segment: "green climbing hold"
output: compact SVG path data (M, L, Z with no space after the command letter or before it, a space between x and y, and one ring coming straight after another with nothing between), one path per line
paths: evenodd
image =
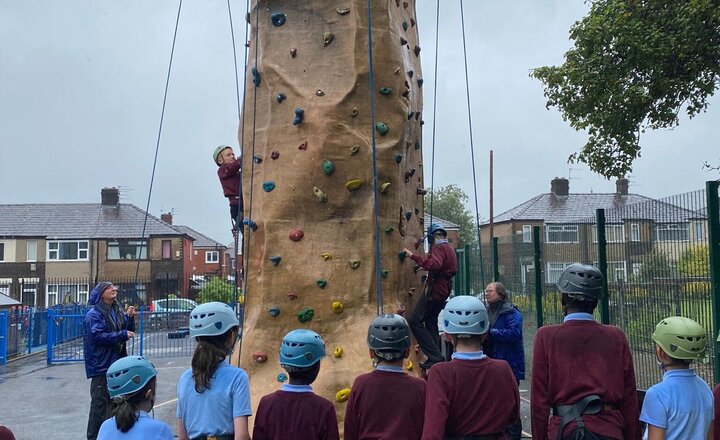
M416 140L414 146L415 150L419 150L420 148L420 144L419 140Z
M327 281L323 279L318 279L317 281L316 279L316 284L322 289L324 289L326 287L327 283Z
M378 91L381 95L388 96L392 94L392 88L386 87L381 87Z
M357 108L356 107L353 107L352 111L351 109L351 115L353 118L357 116L359 112Z
M411 218L412 214L412 212L408 211L406 212L405 213L405 217L408 222Z
M381 121L376 123L376 128L380 135L383 136L387 134L389 130L389 129L388 125Z
M278 375L277 373L276 379L277 381L282 383L286 382L288 378L286 374L284 373L279 373Z
M309 322L307 321L313 320L312 319L314 315L314 310L310 308L306 308L297 313L298 320L302 323Z
M381 271L381 277L383 278L387 278L388 274L389 274L388 270L384 269L382 270Z
M386 226L388 227L384 228L384 232L388 235L392 234L393 230L394 232L394 227L392 226Z
M402 22L402 27L404 31L407 31L408 27L408 23L405 21Z
M396 163L399 164L400 164L403 158L402 154L396 154L394 158Z
M349 262L348 260L349 267L352 269L357 269L360 267L361 261L359 260L350 260Z
M404 261L407 256L407 253L404 251L400 251L398 254L398 256L401 262Z
M325 160L322 165L322 167L324 174L328 176L332 175L335 170L335 165L332 161L328 160Z
M272 181L267 181L263 183L263 190L266 192L271 192L276 186L274 182Z

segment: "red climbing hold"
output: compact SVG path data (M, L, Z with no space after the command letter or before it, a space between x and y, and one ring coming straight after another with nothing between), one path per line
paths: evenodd
M421 195L423 196L427 194L427 190L421 187L418 187L416 193L417 195Z
M275 160L278 159L279 155L280 155L279 152L280 151L274 150L271 153L271 159Z
M261 351L257 351L259 352L254 352L252 357L255 362L261 364L267 362L268 357L266 353Z
M298 146L298 149L304 151L306 151L308 146L308 143L306 142L304 142Z
M414 48L414 52L416 56L419 56L421 50L420 46L416 45Z
M401 46L403 46L407 44L408 42L405 38L401 37L400 38L400 42Z
M302 230L296 229L292 229L289 234L289 238L293 241L297 242L301 240L304 236L304 232Z
M298 299L298 294L294 292L291 292L287 294L287 295L290 300L293 300Z

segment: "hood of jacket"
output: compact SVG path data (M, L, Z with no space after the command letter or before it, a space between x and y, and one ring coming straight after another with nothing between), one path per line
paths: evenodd
M499 315L510 312L514 309L514 305L508 300L506 299L499 302L494 305L489 307L488 312L489 319L491 328L495 323Z
M112 283L107 281L103 281L96 285L92 290L90 294L88 304L93 306L97 304L100 300L103 292L107 287L112 285Z

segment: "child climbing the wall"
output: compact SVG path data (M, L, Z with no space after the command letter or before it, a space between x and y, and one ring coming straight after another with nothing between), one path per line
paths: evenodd
M326 355L324 342L318 334L310 330L297 329L288 333L282 340L279 357L281 366L289 373L289 384L283 384L280 390L262 397L257 410L252 439L257 440L281 440L285 439L304 440L339 440L339 434L336 415L333 403L313 393L311 385L316 379L320 370L320 361Z
M231 218L234 232L239 229L243 218L243 208L241 174L241 164L235 156L233 149L227 145L220 145L213 151L213 159L219 168L217 173L222 187L224 196L229 199Z
M407 322L402 316L395 314L387 314L375 317L368 329L367 341L370 356L375 366L375 370L357 377L352 387L346 409L344 425L344 440L376 439L419 440L422 434L424 415L426 382L420 379L406 374L403 370L403 361L409 356L411 343L410 330Z

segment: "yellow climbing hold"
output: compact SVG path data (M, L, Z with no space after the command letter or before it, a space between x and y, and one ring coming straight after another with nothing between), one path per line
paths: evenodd
M239 295L238 298L238 302L240 305L244 305L245 297L244 295Z
M325 262L332 259L332 255L330 253L324 252L326 253L322 253L321 256Z
M412 361L408 360L406 365L406 369L409 371L413 371L413 365Z
M358 179L348 181L345 185L346 189L350 191L354 191L358 189L362 186L363 182L362 181Z
M335 301L332 303L332 309L334 313L339 314L343 312L344 308L343 302Z
M383 194L385 194L388 190L391 185L391 183L389 182L384 182L380 187L379 192Z
M333 356L336 358L341 358L343 354L343 349L340 347L336 347L333 352Z
M335 398L336 402L344 402L348 400L351 389L349 388L345 388L340 390L336 393Z

